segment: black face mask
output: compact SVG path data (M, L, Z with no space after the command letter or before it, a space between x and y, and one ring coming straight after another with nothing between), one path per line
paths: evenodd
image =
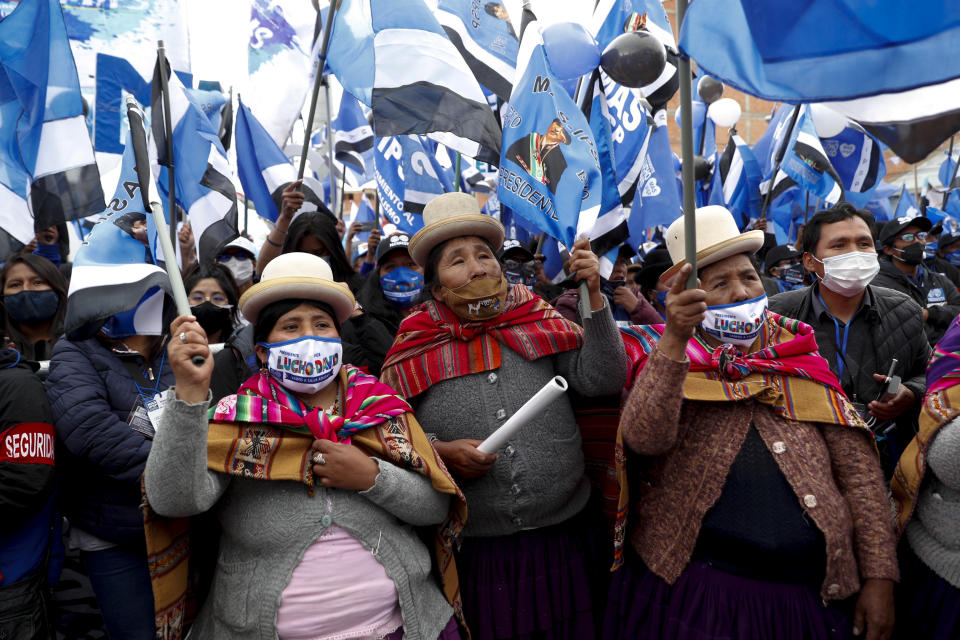
M232 328L232 306L218 306L209 301L206 301L199 305L191 307L191 311L208 336L208 337L220 330L221 334L220 339L226 338Z
M919 242L916 242L911 244L899 251L900 255L898 257L901 261L908 265L920 265L924 256L924 251L925 245Z
M795 263L782 268L780 272L780 279L789 284L800 284L803 282L805 274L802 265L798 263Z

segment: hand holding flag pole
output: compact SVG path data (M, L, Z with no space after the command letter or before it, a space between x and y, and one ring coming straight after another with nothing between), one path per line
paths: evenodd
M144 209L152 214L157 230L158 240L161 246L175 304L179 315L191 315L190 307L181 275L178 266L175 250L168 231L161 202L150 202L153 192L150 188L151 184L150 165L143 114L137 102L131 95L126 98L128 117L136 165L137 176ZM193 364L198 367L204 366L205 358L196 354L192 359ZM171 180L171 192L173 183Z

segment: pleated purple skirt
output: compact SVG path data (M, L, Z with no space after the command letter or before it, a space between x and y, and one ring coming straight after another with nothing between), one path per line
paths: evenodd
M613 575L602 636L606 640L658 640L779 640L852 639L852 603L824 605L815 586L765 582L721 571L694 559L672 586L653 573L635 556Z
M461 640L458 626L455 618L451 617L447 624L436 639L438 640ZM384 640L401 640L404 636L402 628L388 635Z
M899 548L901 580L896 589L896 629L895 638L913 640L955 640L960 637L960 590L939 576L918 558L904 541Z
M592 607L602 602L607 587L609 562L604 559L603 520L594 520L583 513L568 521L552 527L522 532L509 536L486 538L465 538L456 557L465 616L474 640L592 640L595 636L595 621L599 621L602 608L596 616Z

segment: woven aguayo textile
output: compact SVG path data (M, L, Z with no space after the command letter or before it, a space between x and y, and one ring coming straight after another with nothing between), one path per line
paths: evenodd
M682 389L684 399L693 401L732 402L751 399L770 406L775 413L794 421L829 423L869 430L844 394L836 377L830 370L827 362L818 354L814 331L809 325L768 311L760 336L761 350L745 354L733 345L725 344L715 348L708 345L698 334L689 340L686 352L691 364ZM621 331L631 364L628 385L632 386L664 330L664 325L632 326ZM613 570L622 565L629 501L626 459L623 443L622 430L618 430L616 447L614 451L619 493L616 525L614 532L615 559Z
M258 373L243 384L237 395L225 397L211 410L208 437L208 468L221 473L270 481L285 480L303 483L305 492L312 494L314 481L310 459L314 437L350 443L373 455L426 476L437 491L454 496L448 516L438 529L435 538L435 551L444 594L462 622L459 585L453 557L454 543L461 535L467 514L466 501L411 412L409 405L390 387L346 364L339 374L341 416L308 407L265 373ZM158 638L176 640L182 637L184 622L190 621L189 582L189 520L158 517L144 499L144 515L150 571L154 594Z
M407 398L414 397L439 382L464 375L498 369L501 364L501 344L532 361L544 357L579 348L582 343L582 328L565 319L551 306L522 285L511 285L502 314L483 322L463 322L445 305L436 301L427 301L421 309L403 320L393 346L387 354L380 378Z
M917 434L905 449L899 460L891 481L891 489L895 510L895 525L898 536L902 534L913 513L927 466L927 449L940 428L960 414L960 316L952 323L932 352L927 369L927 389L919 419L919 429Z

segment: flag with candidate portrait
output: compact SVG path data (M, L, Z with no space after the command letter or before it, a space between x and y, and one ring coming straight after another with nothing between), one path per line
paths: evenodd
M598 149L588 121L553 73L545 54L540 25L534 20L524 30L518 58L517 80L505 116L499 172L498 195L501 202L538 229L569 246L579 237L592 234L601 213L604 185Z
M508 101L513 86L519 43L503 0L439 0L435 13L436 18L481 85L493 93L501 100Z

